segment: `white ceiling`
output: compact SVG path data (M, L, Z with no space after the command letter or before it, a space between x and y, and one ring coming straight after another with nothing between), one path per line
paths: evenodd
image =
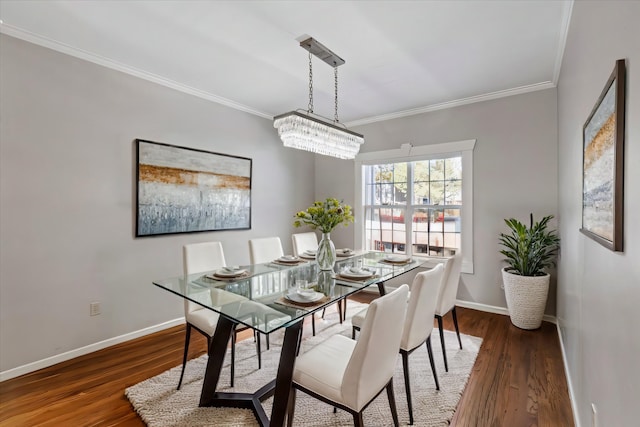
M351 125L406 115L556 86L573 1L476 0L456 1L127 1L27 1L1 0L0 5L1 32L5 33L249 112L266 118L299 108L307 109L308 99L308 52L298 45L302 35L310 35L347 61L339 69L339 119ZM328 64L313 58L315 113L333 118L333 70Z

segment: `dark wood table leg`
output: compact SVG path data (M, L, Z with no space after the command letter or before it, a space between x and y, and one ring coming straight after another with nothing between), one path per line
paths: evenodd
M386 291L384 286L384 282L378 282L377 285L379 289L379 294L382 296L386 294Z
M208 351L208 359L200 400L199 407L211 406L214 399L228 344L236 324L224 316L220 316Z
M292 377L301 334L303 321L301 320L296 323L286 328L276 380L275 391L270 422L269 426L284 426L286 418L290 392L291 392Z

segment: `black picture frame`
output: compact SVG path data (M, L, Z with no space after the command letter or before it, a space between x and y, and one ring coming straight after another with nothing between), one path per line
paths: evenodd
M582 227L580 231L585 235L613 251L623 251L623 213L624 191L625 102L626 84L626 67L624 58L616 61L615 67L583 127L583 168Z
M251 229L251 203L252 159L244 157L184 147L136 138L136 237L154 236L181 233Z

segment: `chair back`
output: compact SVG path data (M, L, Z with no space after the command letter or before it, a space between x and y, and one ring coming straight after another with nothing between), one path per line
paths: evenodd
M403 350L409 351L421 345L429 336L433 329L433 319L441 287L443 283L442 279L444 267L441 263L433 269L423 272L417 274L412 282L411 289L400 347Z
M280 238L278 237L269 237L265 238L249 239L250 264L256 264L266 263L283 256L284 254Z
M183 268L185 277L190 274L200 273L217 269L226 265L223 249L221 242L213 241L215 242L208 242L188 244L183 246ZM184 308L185 306L185 315L189 321L188 315L193 311L203 308L185 298ZM201 298L210 299L210 294L207 292L195 298L206 304L211 302L209 301L201 300Z
M318 243L317 236L315 232L308 232L302 233L292 234L293 255L298 256L302 254L307 250L316 250L318 247Z
M449 260L450 268L448 265L449 273L443 278L444 282L444 285L440 294L438 305L436 307L435 315L443 316L451 310L455 305L461 270L462 254L458 253Z
M359 412L379 391L385 387L394 374L406 312L409 287L405 283L390 293L376 299L369 305L359 338L345 370L341 388L345 405Z

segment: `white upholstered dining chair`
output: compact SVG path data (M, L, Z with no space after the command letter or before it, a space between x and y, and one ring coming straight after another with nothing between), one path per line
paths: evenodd
M440 389L431 346L431 334L433 330L433 320L436 306L443 282L442 280L444 268L441 263L434 268L417 274L411 284L406 316L399 351L402 357L405 387L410 420L410 426L414 422L410 384L410 378L408 356L425 342L436 387L436 390ZM361 328L364 323L368 309L366 308L352 316L353 331L354 335L356 330Z
M279 237L268 237L264 238L249 239L249 244L250 260L251 264L258 264L270 262L284 255L283 248Z
M305 251L310 250L315 251L318 247L318 243L317 236L315 232L306 232L304 233L296 233L292 234L293 255L298 256L302 255Z
M309 395L352 414L355 426L363 426L362 411L386 388L392 414L394 425L399 426L393 388L393 379L407 306L408 287L406 283L390 293L378 298L371 303L364 320L358 342L342 335L334 335L298 357L295 363L291 394L288 411L288 425L291 426L293 422L296 394L296 390L300 390Z
M226 265L223 249L221 242L205 242L183 245L183 268L185 276L217 269ZM190 340L191 329L195 329L206 337L208 350L217 325L219 315L215 312L195 303L185 299L184 306L186 325L186 333L182 369L177 389L180 389L182 382L186 365ZM224 297L217 293L212 293L208 289L198 294L189 295L205 304L218 305L224 303L220 298L236 297L224 292ZM232 387L234 383L236 330L232 335L231 354L231 370L230 381ZM245 298L238 295L237 298Z
M253 264L261 264L270 262L283 256L284 253L281 241L279 237L267 237L263 238L250 239L248 242L249 247L250 263ZM261 354L260 333L256 333L257 340L259 368L261 368ZM269 335L265 333L265 338L267 349L268 351L270 348Z
M448 260L448 264L445 267L445 275L443 279L444 282L438 303L436 306L435 315L438 325L443 356L444 361L445 371L448 372L448 364L445 345L443 327L443 317L451 311L460 349L462 349L462 345L460 335L455 304L460 278L462 259L462 254L459 253Z

